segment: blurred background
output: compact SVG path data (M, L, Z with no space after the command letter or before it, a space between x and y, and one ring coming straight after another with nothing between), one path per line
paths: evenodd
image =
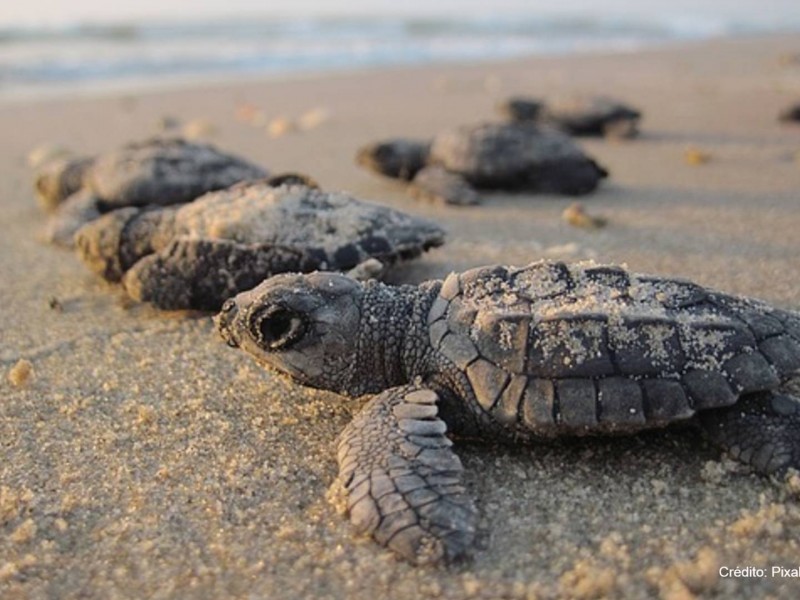
M270 2L251 0L139 0L135 2L109 2L105 0L29 0L0 3L0 98L37 96L49 91L74 91L149 85L163 86L216 78L290 74L451 61L471 62L536 54L584 52L597 50L626 52L656 44L723 36L800 31L800 3L796 0L652 0L646 3L635 0L562 0L556 3L544 0L441 0L367 1L281 0Z

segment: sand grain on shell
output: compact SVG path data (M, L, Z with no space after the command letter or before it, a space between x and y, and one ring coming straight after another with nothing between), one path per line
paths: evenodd
M493 316L507 314L514 319L526 314L537 331L533 343L546 360L558 357L566 364L578 365L603 354L603 332L607 333L608 343L612 349L643 344L647 356L655 365L662 364L668 371L670 355L667 342L679 331L682 348L688 356L686 367L719 371L733 353L725 342L735 334L734 330L709 328L714 324L726 325L729 321L712 307L694 312L674 310L697 289L691 284L674 281L659 281L629 273L629 284L624 287L610 285L587 276L586 270L605 267L590 261L570 265L567 276L563 275L559 264L543 261L525 267L508 269L499 275L488 271L474 278L467 274L461 301L469 314L478 311L470 332L476 342L481 335L481 327L492 320ZM744 309L762 308L762 304L737 299L734 303ZM508 331L505 342L500 338L501 347L508 347ZM451 319L459 320L451 311Z
M397 243L410 247L419 227L419 240L430 238L434 228L430 223L416 221L411 217L375 204L361 201L346 193L331 193L298 185L273 188L266 184L255 183L211 193L178 209L175 218L175 234L196 238L231 240L245 244L274 244L291 248L323 248L332 254L336 249L372 236L383 237L388 244Z

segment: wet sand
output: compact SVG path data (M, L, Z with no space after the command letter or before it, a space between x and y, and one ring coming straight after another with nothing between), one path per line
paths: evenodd
M477 66L429 67L152 92L0 106L0 284L0 442L0 598L584 598L799 597L800 577L770 577L771 566L800 568L800 483L777 485L726 459L691 431L656 432L626 439L581 441L531 449L457 444L467 472L466 484L480 507L481 542L472 562L453 568L413 568L353 531L326 496L336 473L333 442L360 404L304 389L261 369L218 339L208 314L162 313L130 302L119 289L94 278L72 255L37 241L45 220L34 202L25 155L44 140L95 153L152 133L168 115L189 122L212 142L272 169L306 171L328 189L340 189L436 220L449 230L448 244L393 273L394 282L417 282L488 262L523 264L544 257L626 263L632 270L684 277L800 311L800 128L778 124L778 111L800 97L800 65L780 59L800 50L797 36L716 41L637 53L529 59ZM510 93L605 92L643 109L643 137L629 142L581 141L582 146L613 174L597 193L582 199L588 211L609 221L601 230L570 227L560 216L571 198L490 193L478 208L421 204L406 196L404 186L360 170L352 162L357 147L384 135L424 136L448 126L494 118L494 104ZM254 106L271 120L319 109L314 127L273 137L251 123ZM767 577L723 578L722 567L766 567ZM711 156L706 164L687 165L684 152L691 146ZM22 358L31 364L28 374L14 369Z

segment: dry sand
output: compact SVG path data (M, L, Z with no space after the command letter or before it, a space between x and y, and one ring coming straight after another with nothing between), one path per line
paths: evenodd
M93 153L145 135L174 118L209 124L198 134L276 170L306 170L328 189L341 189L437 220L449 229L449 244L395 273L395 281L412 282L487 262L527 263L543 256L625 262L634 270L684 276L728 291L757 296L784 307L800 310L800 129L777 124L778 110L800 96L800 66L779 59L800 49L800 38L781 37L718 41L633 54L531 59L475 66L415 68L274 82L248 82L197 89L10 105L0 108L0 250L0 362L0 598L386 598L717 597L800 598L800 578L719 578L719 566L800 566L800 487L778 486L725 459L690 431L660 432L628 439L586 441L541 449L460 445L469 490L478 499L483 535L473 562L453 569L413 568L353 532L325 495L336 473L332 444L359 404L300 388L261 369L217 339L209 316L159 312L127 301L119 290L92 277L73 256L36 241L43 222L32 197L25 155L45 140ZM574 228L560 218L570 198L493 194L480 207L458 208L414 203L399 185L356 169L352 159L358 145L389 134L426 135L442 127L491 118L495 102L509 93L600 91L627 99L644 110L643 138L629 142L585 141L582 145L613 173L611 180L585 202L586 210L609 220L605 229ZM327 117L304 130L289 128L276 137L235 117L258 111L269 119L317 111ZM711 158L691 166L684 155L690 146Z

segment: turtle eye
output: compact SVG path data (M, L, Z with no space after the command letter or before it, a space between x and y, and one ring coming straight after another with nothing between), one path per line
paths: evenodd
M303 337L307 329L306 321L300 314L290 309L279 306L271 306L255 315L253 323L253 330L259 344L264 348L270 350L280 350L287 349Z

